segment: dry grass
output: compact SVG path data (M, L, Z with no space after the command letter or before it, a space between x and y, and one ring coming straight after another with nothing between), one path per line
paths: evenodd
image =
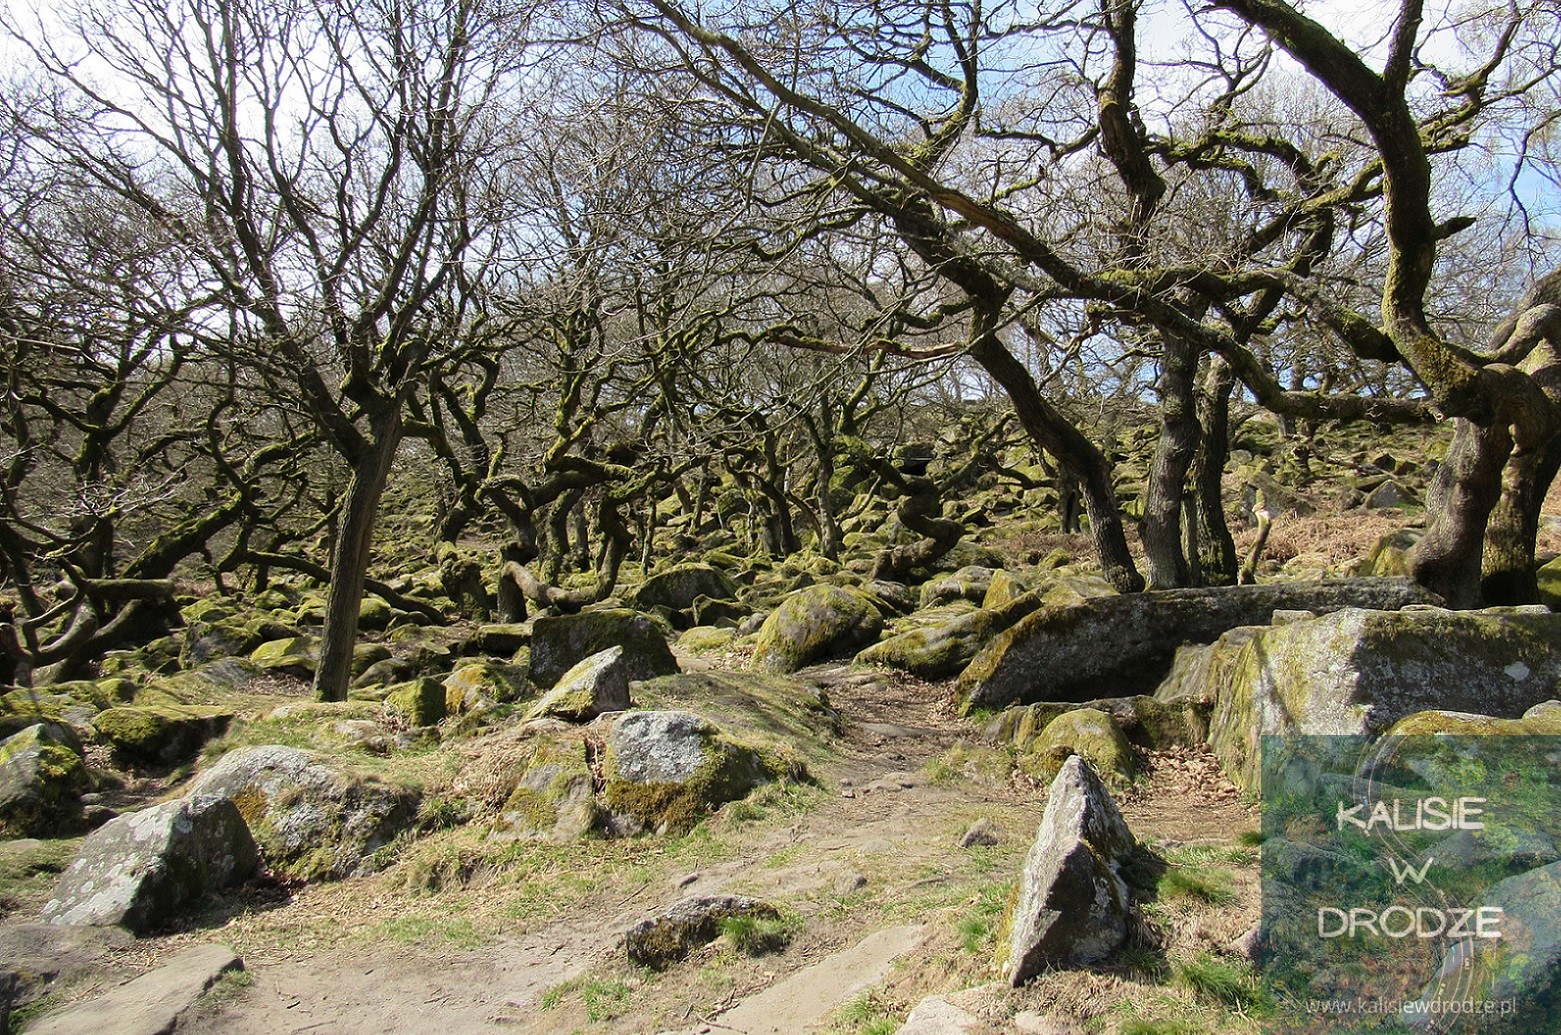
M1262 560L1282 565L1299 556L1314 556L1331 571L1342 573L1352 560L1364 558L1380 538L1405 526L1409 518L1403 512L1357 510L1342 515L1301 517L1290 515L1279 516L1273 523ZM1235 533L1238 555L1245 557L1256 537L1256 528Z

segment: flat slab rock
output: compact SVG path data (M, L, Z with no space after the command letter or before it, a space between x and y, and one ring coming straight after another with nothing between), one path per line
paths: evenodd
M820 1022L841 1005L884 980L895 960L920 948L926 929L920 925L904 925L877 931L856 944L792 974L784 980L744 1000L716 1019L716 1025L693 1028L674 1035L688 1035L707 1030L743 1033L747 1035L814 1035Z
M220 945L201 945L185 949L154 970L92 999L42 1020L28 1028L29 1035L165 1035L175 1030L182 1016L227 972L243 969L243 963L231 949Z
M1370 578L1322 582L1301 582L1157 591L1096 598L1072 606L1044 608L1031 614L987 644L959 677L959 691L966 709L1043 701L1075 701L1152 692L1170 669L1178 648L1187 643L1208 644L1235 627L1267 624L1275 610L1308 610L1321 615L1350 607L1394 611L1411 604L1437 604L1440 600L1405 578Z

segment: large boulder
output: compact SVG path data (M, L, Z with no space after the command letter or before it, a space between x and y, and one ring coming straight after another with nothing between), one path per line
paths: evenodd
M682 832L723 803L743 798L752 788L788 774L776 761L702 717L687 711L645 711L624 712L611 726L602 765L604 784L603 798L617 828L626 831L642 829Z
M960 676L959 688L966 710L1040 701L1068 701L1151 692L1169 670L1177 649L1187 643L1210 643L1230 629L1267 623L1274 610L1309 610L1321 614L1355 606L1394 611L1409 604L1438 602L1435 597L1406 579L1359 579L1334 582L1273 584L1156 591L1095 598L1068 607L1049 607L1033 612L986 645Z
M271 869L297 879L336 879L373 870L376 852L390 844L414 820L419 794L413 789L394 786L340 767L316 754L275 744L232 751L196 779L190 794L211 795L234 801Z
M630 704L628 680L623 647L615 646L586 658L572 667L532 710L528 718L551 716L573 722L588 721L604 713L625 710Z
M1082 757L1070 757L1049 787L1047 807L1023 870L1006 925L1010 937L999 948L999 963L1008 982L1017 987L1050 966L1073 966L1100 961L1115 951L1126 939L1131 908L1128 886L1119 872L1137 845L1107 789Z
M816 661L853 652L876 639L882 628L882 615L869 596L861 591L821 583L789 595L765 620L759 632L753 657L753 667L770 672L792 672Z
M1476 1029L1490 1035L1546 1035L1556 1030L1555 1006L1561 996L1561 929L1554 921L1561 909L1561 863L1554 863L1498 882L1483 895L1479 907L1500 910L1500 938L1476 938L1450 942L1441 969L1415 1005L1413 1029L1439 1031L1432 1021L1453 1014L1434 1011L1432 1004L1453 1001L1495 1002L1503 1004L1499 1014L1481 1016Z
M1026 593L996 608L983 608L954 617L946 622L907 630L870 645L857 654L855 659L858 664L878 664L903 670L928 680L945 679L960 672L989 640L1043 606L1040 594Z
M443 681L446 695L446 712L453 715L484 711L501 704L510 703L533 692L522 669L489 660L473 660L460 663Z
M702 596L719 601L735 600L737 586L726 573L708 564L691 563L678 565L652 576L626 598L626 602L636 610L649 611L661 606L676 611L686 611L692 608L696 599Z
M990 568L971 564L949 574L937 577L922 585L920 595L920 606L924 608L963 599L982 605L997 572Z
M435 725L445 718L447 713L447 691L445 685L435 678L424 676L390 687L384 697L384 704L412 727L425 727Z
M696 950L719 937L723 921L741 917L759 920L779 920L779 913L774 906L759 900L741 896L719 895L691 897L680 901L658 914L641 920L628 931L625 937L625 947L630 962L658 970L685 959Z
M319 663L319 643L313 637L301 635L263 642L251 652L250 660L263 669L281 672L305 679L311 679Z
M113 747L116 755L129 763L156 766L177 764L192 758L206 741L225 733L234 716L233 711L211 706L168 704L137 705L110 708L94 718L93 725L99 735Z
M539 617L533 622L530 661L530 678L539 688L550 689L572 667L586 658L614 646L624 648L624 664L628 680L642 680L679 672L678 666L660 629L645 615L626 609L604 609L569 615Z
M77 738L68 728L52 723L37 723L0 742L0 837L30 837L69 833L80 824L82 813L80 795L90 784Z
M113 819L86 838L76 860L65 870L41 917L50 924L120 926L140 936L166 925L185 907L206 895L244 881L257 870L257 848L237 808L232 802L214 795L194 794Z
M1259 747L1263 735L1378 735L1413 713L1437 709L1513 719L1554 696L1561 675L1561 617L1541 608L1454 612L1433 607L1398 611L1347 609L1313 620L1234 630L1209 647L1187 650L1156 694L1161 700L1194 699L1211 703L1209 743L1236 784L1254 790L1261 785Z

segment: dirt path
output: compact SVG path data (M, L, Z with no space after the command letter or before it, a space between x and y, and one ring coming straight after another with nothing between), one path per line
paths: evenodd
M484 944L453 949L434 935L421 941L326 936L348 913L397 908L403 894L372 879L302 889L287 905L232 925L168 939L168 951L191 941L229 941L245 957L249 985L219 991L178 1026L181 1032L242 1035L437 1033L600 1031L643 1032L802 1031L888 972L891 962L928 937L945 939L938 952L907 955L896 973L951 955L958 918L1015 875L1042 809L1044 794L983 759L969 725L951 713L949 687L840 667L808 673L849 720L834 761L817 773L823 786L806 808L729 831L710 859L682 856L636 870L633 884L611 875L577 871L574 878L600 886L545 917L531 917ZM722 892L758 895L798 914L801 929L783 955L748 959L714 947L657 976L630 967L622 956L622 935L635 920L684 896ZM1225 837L1243 820L1239 805L1207 797L1199 760L1157 759L1155 789L1124 801L1124 812L1140 836ZM996 825L1001 844L978 851L959 847L960 834L981 817ZM948 986L948 974L933 972L899 978L906 987ZM498 903L524 889L513 884L497 889ZM752 1027L751 1022L788 1016L803 1020ZM491 895L481 904L446 908L494 908Z
M900 882L878 889L882 899L943 883L949 869L943 857L956 855L958 833L973 808L1017 809L1020 797L1005 787L979 792L968 786L939 786L927 777L926 767L969 729L948 712L946 688L846 668L811 673L848 719L839 761L821 775L825 784L840 791L789 825L756 825L737 854L690 871L666 874L616 910L598 899L523 934L474 951L436 954L363 945L313 952L250 953L245 959L251 983L239 996L204 1007L180 1031L266 1035L316 1031L341 1033L432 1032L449 1035L500 1030L557 1031L562 1018L539 1010L544 993L601 966L613 967L624 931L650 909L684 896L740 889L778 902L808 905L845 897L873 882ZM879 930L896 927L882 916L830 918L818 910L806 920L807 935L791 952L768 962L770 978L801 970ZM671 974L647 1000L676 1000ZM817 1002L817 989L797 988L797 996ZM709 1003L710 1013L731 1004Z

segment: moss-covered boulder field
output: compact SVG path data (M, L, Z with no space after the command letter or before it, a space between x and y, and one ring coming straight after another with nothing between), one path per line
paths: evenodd
M457 604L439 569L381 572L391 596L366 603L347 700L317 701L310 689L324 598L308 576L189 592L170 634L105 656L79 678L6 689L0 713L0 933L116 925L142 939L141 967L188 939L222 940L248 958L248 986L205 997L183 1023L195 1031L248 1030L275 1022L273 998L333 985L301 1020L356 1031L406 996L348 973L366 955L395 982L446 989L448 1015L484 1008L522 1030L682 1030L684 1013L795 1016L834 1031L892 1030L908 1017L1029 1018L1054 1030L1254 1032L1266 1009L1250 958L1255 916L1260 738L1271 733L1546 735L1561 704L1561 630L1545 605L1455 610L1400 574L1378 571L1399 530L1338 525L1324 511L1331 483L1313 487L1312 517L1287 516L1290 533L1327 549L1261 558L1254 585L1118 593L1071 535L1037 530L1016 503L1029 491L998 479L980 491L983 512L1003 514L921 568L885 577L883 550L920 541L890 510L855 515L836 558L806 550L777 558L713 532L700 550L683 534L658 543L661 560L623 562L616 586L505 616ZM16 982L10 996L24 1019L90 1003L89 973L128 975L136 964L100 960ZM454 951L517 975L515 986L462 985L441 960ZM1068 988L1084 972L1113 983L1115 1010ZM505 569L496 564L462 592L497 602ZM268 962L299 938L299 966ZM1048 800L1063 785L1084 811Z

